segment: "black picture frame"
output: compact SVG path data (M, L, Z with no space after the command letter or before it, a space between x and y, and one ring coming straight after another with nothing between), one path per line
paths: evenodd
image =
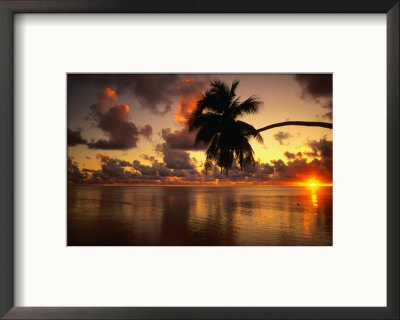
M0 0L0 187L0 315L5 319L399 319L399 135L399 0L212 0L68 0L12 1ZM13 130L13 18L16 13L384 13L387 17L387 307L217 307L93 307L14 307L13 220L13 195L19 191L14 189L13 178L14 149Z

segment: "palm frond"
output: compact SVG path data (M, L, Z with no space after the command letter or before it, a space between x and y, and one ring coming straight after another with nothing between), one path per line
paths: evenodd
M190 116L187 122L188 127L189 131L193 131L203 126L208 124L216 126L218 126L218 124L221 120L221 116L220 115L208 112L209 113L203 113L196 110L194 110Z
M250 136L256 139L257 142L262 143L263 143L263 139L260 133L251 125L245 122L238 120L236 122L239 127L240 127L242 131L245 136Z
M232 110L232 117L235 118L242 116L246 114L253 114L258 112L263 103L257 96L251 96Z
M235 80L234 82L233 80L230 90L230 95L231 99L236 96L236 89L239 83L239 81Z

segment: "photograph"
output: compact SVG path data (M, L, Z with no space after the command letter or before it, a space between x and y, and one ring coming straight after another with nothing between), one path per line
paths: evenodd
M333 139L333 74L321 73L282 74L254 73L159 73L68 73L67 78L67 160L67 246L333 246L333 163L332 159Z

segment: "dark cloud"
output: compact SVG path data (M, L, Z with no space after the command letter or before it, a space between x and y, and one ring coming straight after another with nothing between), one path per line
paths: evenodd
M321 104L323 108L331 110L322 115L322 119L326 119L332 121L333 119L333 113L332 108L333 110L333 105L332 100L328 100L323 104Z
M155 163L151 166L141 164L140 161L136 160L134 160L133 163L133 168L138 171L143 175L149 175L154 176L152 175L157 175L158 171L157 165L154 165Z
M154 156L150 156L146 154L142 154L141 156L142 158L151 162L155 162L156 160Z
M139 175L131 170L132 164L127 161L118 159L116 158L112 158L108 155L99 153L96 158L100 160L101 166L101 170L91 170L91 177L88 177L86 183L91 184L114 184L133 183Z
M117 99L117 95L115 91L105 87L104 90L97 95L98 101L91 105L88 119L94 121L95 126L103 131L108 137L108 139L100 139L87 142L87 146L92 149L115 150L125 150L137 147L137 143L140 135L150 139L152 132L152 128L149 124L139 129L134 123L130 121L130 107L126 104L118 104L110 108L106 105L108 101Z
M333 157L332 159L333 149L333 145L331 140L327 140L325 135L323 138L318 141L316 140L312 140L307 142L307 146L311 149L311 152L308 152L304 154L310 157L319 157L321 160L321 162L324 167L327 171L328 172L332 172Z
M184 177L191 176L194 171L197 175L197 171L193 170L194 169L187 170L167 168L166 164L160 163L155 159L150 166L142 164L136 159L133 163L133 167L138 171L145 177L152 176L158 176L164 183L165 177Z
M333 119L333 112L331 111L328 112L322 115L322 119L324 119L332 121Z
M83 183L85 182L87 178L87 174L79 169L77 162L75 162L71 157L67 157L67 177L68 183L78 184Z
M132 165L129 161L117 159L118 158L111 158L106 154L98 153L96 156L97 159L101 159L100 160L102 164L106 164L109 167L131 167Z
M116 79L117 91L121 93L124 92L129 92L139 101L140 105L155 114L163 115L170 111L173 97L178 93L178 86L180 79L180 75L155 75L121 75Z
M108 109L108 107L107 103L111 101L117 101L118 97L116 91L111 89L107 87L104 87L102 91L97 94L97 100L94 104L90 105L91 115L89 115L88 119L90 119L90 116L94 116L98 114L100 114L104 112Z
M288 160L292 160L298 158L298 159L302 159L302 152L298 152L295 154L288 151L287 150L284 154L284 155Z
M312 140L307 142L307 146L313 151L306 153L304 153L308 156L317 157L328 158L332 158L332 141L326 139L325 135L323 138L318 141L316 140Z
M129 113L129 106L125 104L119 104L104 112L98 112L93 114L93 118L96 122L97 127L101 129L109 138L108 140L104 139L88 142L88 147L92 149L117 150L124 150L136 147L139 139L140 132L135 124L129 121L130 118Z
M158 144L156 147L156 151L160 152L163 156L163 160L165 164L168 169L194 169L193 165L191 161L189 153L185 151L170 148L168 144L164 143L162 144Z
M314 99L318 103L324 108L330 110L321 116L323 120L324 119L332 121L333 116L332 107L333 107L332 98L333 89L332 86L332 74L299 74L295 75L295 79L300 85L302 89L301 95L303 99L308 98Z
M81 144L86 144L87 142L86 140L82 138L81 133L81 131L79 130L74 131L69 128L68 129L67 136L68 146L75 146Z
M328 98L332 97L332 74L295 74L295 79L300 85L302 89L302 97L310 97L314 99L324 97Z
M293 136L291 134L287 132L279 131L279 132L273 135L274 139L278 141L280 145L283 145L283 140L287 139Z
M153 131L152 127L149 125L145 125L144 127L140 128L139 133L145 137L146 138L150 140L152 135Z
M287 151L284 153L284 156L288 159L295 159L296 157L297 156L293 153L291 153Z
M104 86L111 86L115 87L118 94L129 93L138 100L141 107L148 110L153 113L159 115L163 115L171 111L171 105L174 99L180 95L188 95L192 89L188 86L183 85L183 81L189 78L199 80L209 78L205 75L164 74L70 74L68 77L68 83L71 85L78 82L93 83Z
M229 171L229 175L225 175L225 173L221 172L220 168L213 166L208 175L203 169L202 173L203 177L207 181L207 177L211 176L208 180L217 179L223 183L232 183L239 182L260 184L271 180L274 172L274 167L267 163L256 162L254 165L247 165L242 171L236 160Z
M68 158L68 182L71 184L179 184L199 181L200 174L193 168L187 169L173 168L167 168L165 164L161 163L154 159L150 165L144 165L138 160L134 160L131 164L129 161L113 158L106 154L99 153L96 157L100 161L101 169L97 170L89 169L79 169L78 165L72 158Z
M170 128L162 129L161 134L162 137L171 149L188 150L204 150L207 148L203 144L199 144L195 148L194 143L197 132L188 132L186 126L184 129L172 131Z
M272 160L271 162L273 165L275 173L276 172L284 172L286 168L286 164L285 163L282 159L277 159L279 160Z
M116 182L126 181L135 176L131 171L127 171L125 167L129 167L133 166L127 161L113 158L105 154L97 154L96 158L100 159L101 163L101 170L94 172L95 179L102 179L102 180L106 179L109 181L118 181Z

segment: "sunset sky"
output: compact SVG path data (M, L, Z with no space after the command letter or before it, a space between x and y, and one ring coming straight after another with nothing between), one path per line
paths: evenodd
M227 177L216 168L207 174L204 170L205 147L194 148L195 133L187 133L186 120L201 95L209 86L212 79L220 79L230 86L233 80L240 81L237 92L242 101L254 94L264 103L259 113L244 116L240 119L258 128L277 122L292 120L332 122L332 75L310 74L299 75L283 74L149 74L69 74L67 86L68 94L68 183L98 185L128 184L163 185L295 185L306 183L330 184L332 180L332 129L314 127L286 126L261 132L264 144L251 140L257 162L254 166L247 167L242 171L235 163Z

